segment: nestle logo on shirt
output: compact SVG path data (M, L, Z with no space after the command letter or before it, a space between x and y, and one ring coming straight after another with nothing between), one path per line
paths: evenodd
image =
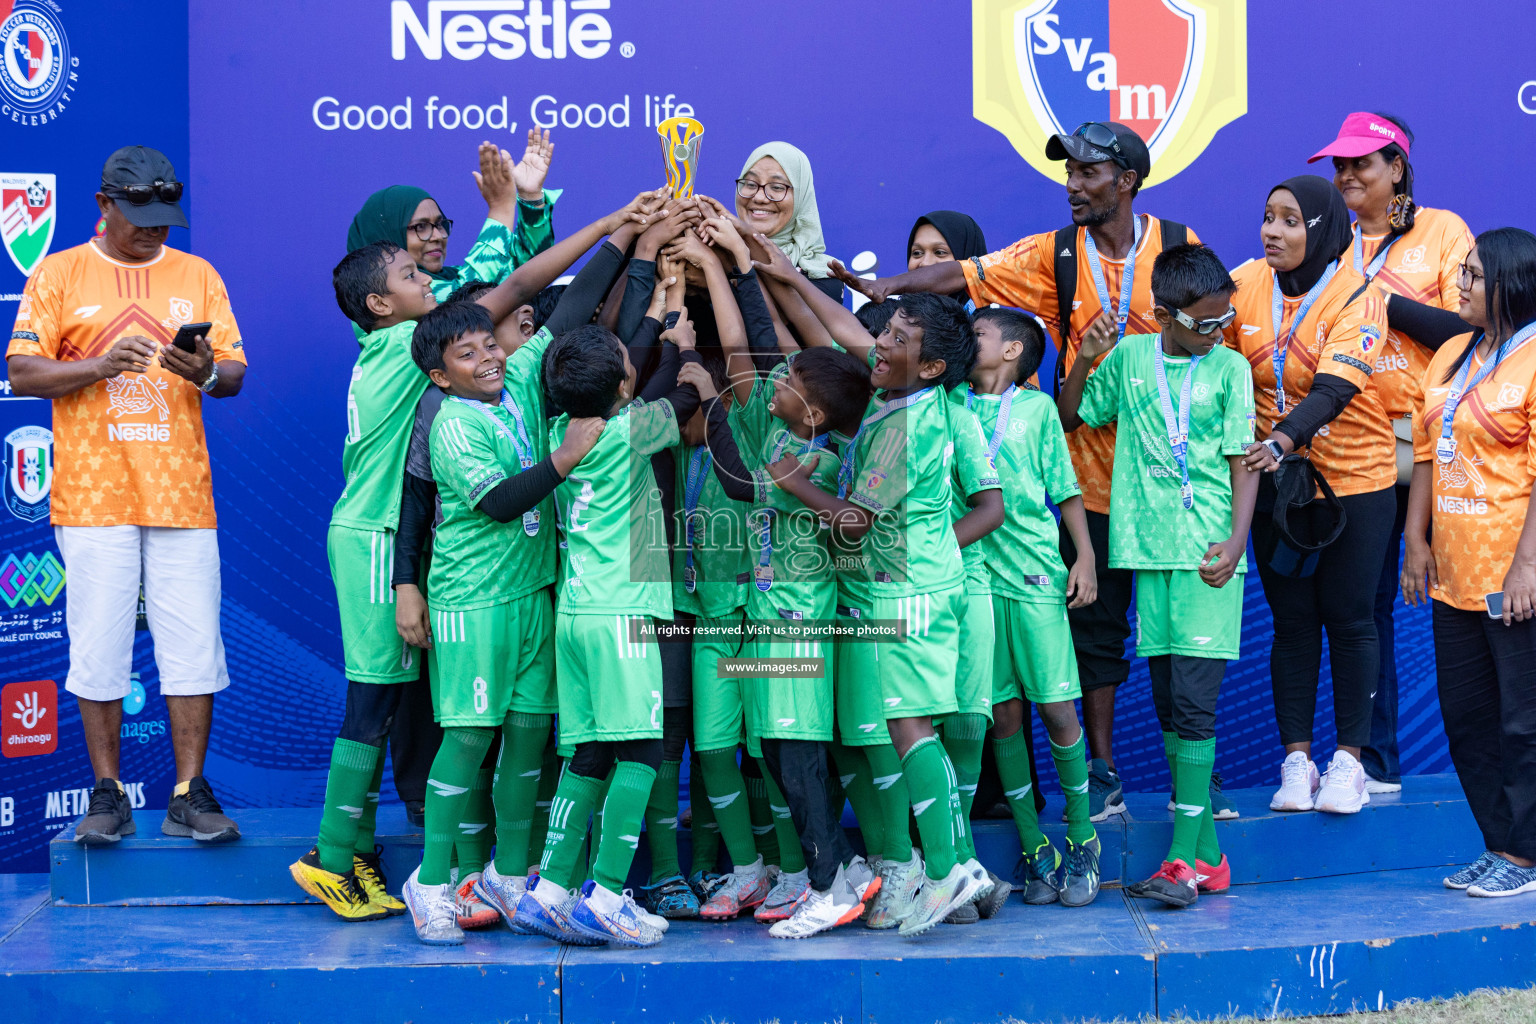
M110 440L133 442L168 442L170 438L170 429L168 424L144 424L122 423L122 424L108 424L108 435Z

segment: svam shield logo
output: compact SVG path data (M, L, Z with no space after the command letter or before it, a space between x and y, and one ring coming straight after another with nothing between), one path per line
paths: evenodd
M54 233L56 221L56 180L54 174L24 174L0 173L0 237L7 252L23 276L29 276L47 253Z
M1246 0L973 0L973 113L976 118L1002 132L1030 165L1054 180L1061 176L1061 165L1044 157L1050 135L1071 132L1085 121L1118 121L1134 129L1147 143L1152 163L1149 185L1168 180L1195 161L1221 127L1246 113Z
M51 487L54 473L52 432L45 428L29 425L12 430L5 438L5 461L8 483L5 492L6 504L12 514L26 522L35 522L49 517Z

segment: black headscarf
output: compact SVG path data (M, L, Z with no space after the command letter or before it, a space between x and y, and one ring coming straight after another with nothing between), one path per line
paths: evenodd
M1336 187L1328 180L1316 175L1301 175L1286 180L1273 188L1270 194L1281 189L1290 191L1299 205L1306 228L1306 243L1305 256L1301 264L1291 271L1276 273L1283 294L1292 297L1306 294L1323 274L1329 265L1351 245L1353 236L1348 208Z
M985 255L989 252L981 229L974 219L962 213L945 209L928 213L916 221L910 232L906 252L910 253L917 230L925 224L930 224L942 235L949 246L954 259L961 261Z

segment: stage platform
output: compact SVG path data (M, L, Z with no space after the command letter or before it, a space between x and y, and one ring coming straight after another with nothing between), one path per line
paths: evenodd
M140 812L138 837L96 852L55 841L50 875L0 876L0 1001L14 1021L151 1021L196 1016L235 1021L540 1021L883 1022L1209 1017L1235 1013L1282 1016L1364 1009L1491 986L1528 985L1536 975L1536 896L1477 900L1440 886L1446 867L1476 855L1476 831L1452 777L1422 777L1353 818L1269 814L1266 790L1232 793L1244 817L1217 825L1238 885L1183 912L1129 898L1112 882L1090 908L1026 907L1015 897L997 918L970 927L944 926L912 941L852 926L802 942L778 942L749 920L723 926L680 921L654 950L572 949L500 929L471 934L462 948L430 948L417 943L405 918L345 926L318 905L299 903L285 865L311 844L315 811L239 811L243 841L209 849L159 835L159 813ZM1106 879L1143 877L1156 867L1171 829L1165 794L1131 796L1129 814L1104 824ZM420 845L397 808L384 808L380 832L393 878L404 878ZM977 822L983 860L1007 876L1018 858L1011 823Z

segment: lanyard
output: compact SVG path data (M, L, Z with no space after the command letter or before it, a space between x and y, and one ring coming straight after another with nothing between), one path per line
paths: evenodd
M844 452L838 474L838 496L840 500L846 499L853 477L855 457L859 441L866 428L879 422L895 412L914 404L933 391L933 387L927 387L904 397L887 402L880 410L864 419Z
M534 466L533 448L527 433L521 411L505 387L500 395L500 405L513 419L516 432L510 431L491 411L484 402L469 400L456 396L448 396L453 400L474 408L489 419L496 431L511 444L517 453L521 469L527 471ZM536 507L523 513L522 523L526 535L530 537L536 536L540 527L540 513Z
M1530 324L1502 343L1489 359L1485 360L1469 382L1468 377L1476 347L1484 336L1481 331L1473 340L1472 349L1463 363L1447 396L1441 419L1441 431L1436 447L1437 458L1442 463L1450 463L1456 458L1457 444L1452 432L1455 413L1462 398L1473 390L1496 369L1503 358L1519 350L1536 334L1536 324Z
M1277 414L1283 416L1288 412L1284 389L1284 371L1289 348L1296 332L1310 310L1339 268L1339 261L1335 260L1306 294L1285 336L1281 338L1281 328L1283 313L1283 297L1277 275L1272 270L1272 320L1275 339L1272 364L1276 382L1276 396Z
M770 507L758 510L759 534L759 561L754 573L755 585L760 592L767 593L773 584L774 575L771 563L773 549L772 526L777 510ZM802 456L825 448L828 434L824 433L807 440L798 454ZM781 458L793 435L786 430L775 445L770 465Z
M684 573L685 590L691 594L695 592L697 584L697 573L694 562L696 510L712 459L707 446L700 445L690 458L685 484L685 541L686 549Z
M1168 384L1164 353L1160 338L1155 349L1155 376L1169 445L1181 475L1181 498L1184 509L1192 509L1193 491L1188 469L1188 443L1192 388L1192 384L1201 356L1192 354L1182 386L1177 414L1172 406L1171 392Z
M1020 390L1016 384L1010 384L1002 395L997 420L988 443L988 455L995 461L1006 433L1011 414L1011 405L1016 393ZM966 409L972 409L976 400L974 390L968 385L966 400Z
M1390 249L1398 239L1395 238L1378 251L1367 266L1363 259L1363 232L1357 224L1353 242L1353 267L1369 281L1380 272L1384 265Z
M1118 311L1116 315L1117 329L1117 342L1124 339L1134 285L1136 254L1142 235L1141 217L1137 214L1133 217L1134 227L1133 244L1125 260ZM1111 307L1106 279L1091 231L1085 231L1085 250L1101 307L1104 312L1109 312Z

